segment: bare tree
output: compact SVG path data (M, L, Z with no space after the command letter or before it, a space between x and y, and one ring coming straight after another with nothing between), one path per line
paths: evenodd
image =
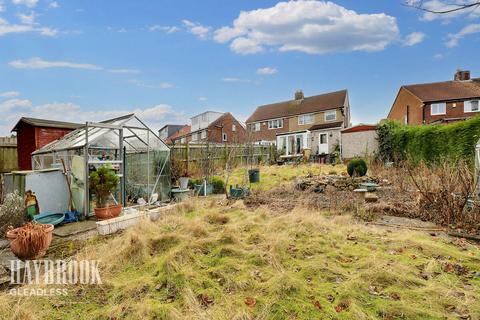
M426 6L424 0L406 0L404 4L406 6L418 9L427 12L437 14L446 14L459 11L468 9L470 8L475 9L480 6L480 1L474 1L474 0L467 2L445 2L444 5L445 5L443 9L442 8L436 9L432 9Z

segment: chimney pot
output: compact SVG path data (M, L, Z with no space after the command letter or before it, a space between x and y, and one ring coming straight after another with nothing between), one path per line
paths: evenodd
M302 90L297 90L295 93L294 98L295 96L295 100L300 100L304 99L304 95Z
M457 81L465 81L470 80L470 71L468 70L457 70L454 76L454 80Z

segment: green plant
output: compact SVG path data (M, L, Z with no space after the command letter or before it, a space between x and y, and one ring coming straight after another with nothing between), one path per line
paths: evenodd
M367 172L367 165L364 159L353 159L348 163L347 167L347 171L350 177L358 177L365 176Z
M90 173L89 180L89 184L90 192L96 196L97 204L97 208L102 208L107 206L107 200L111 193L115 192L119 182L119 177L115 173L111 166L103 165L96 170Z
M213 193L217 194L221 194L224 193L224 181L219 177L215 177L215 176L211 178L210 182L213 186Z

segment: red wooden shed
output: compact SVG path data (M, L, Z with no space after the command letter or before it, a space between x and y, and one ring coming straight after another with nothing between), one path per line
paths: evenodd
M12 131L17 133L17 144L18 164L19 170L32 170L31 153L49 143L82 126L81 124L50 120L22 117L13 128Z

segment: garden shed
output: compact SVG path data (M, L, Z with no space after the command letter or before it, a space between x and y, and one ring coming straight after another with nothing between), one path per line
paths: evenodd
M62 168L66 171L73 204L76 210L85 216L90 215L95 205L95 197L89 193L89 174L103 165L111 166L120 179L119 189L112 196L112 200L126 206L135 204L141 197L148 203L169 200L171 186L170 169L170 149L151 129L134 114L129 114L124 116L97 123L90 122L32 153L32 167L36 170L52 168Z

